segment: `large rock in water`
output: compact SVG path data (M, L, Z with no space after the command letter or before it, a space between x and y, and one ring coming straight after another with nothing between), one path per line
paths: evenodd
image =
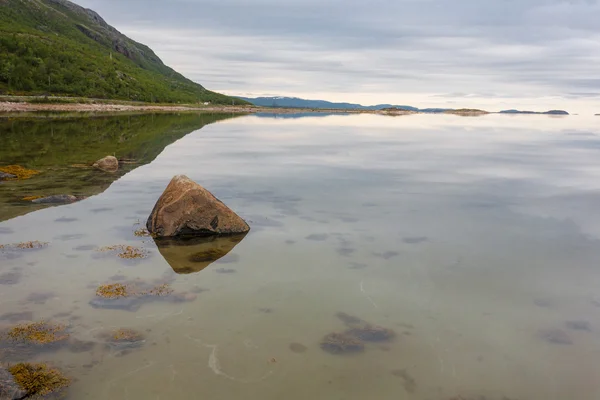
M103 171L112 173L118 171L119 165L118 159L116 157L112 156L108 156L106 157L101 159L94 163L93 166L94 167Z
M178 175L173 178L156 204L146 224L148 231L157 238L166 237L224 235L243 233L249 232L250 228L247 223L207 190L184 175Z

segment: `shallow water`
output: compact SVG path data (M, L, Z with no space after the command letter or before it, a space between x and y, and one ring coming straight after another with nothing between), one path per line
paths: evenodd
M37 240L50 243L40 250L5 250L0 256L0 287L0 322L6 328L17 319L44 319L67 324L72 338L95 343L83 351L67 348L32 355L32 361L49 361L77 379L68 391L68 399L284 399L561 400L597 400L600 396L597 372L600 368L600 213L600 132L596 118L492 115L477 118L437 115L390 117L367 115L296 118L241 117L203 126L166 146L160 154L117 178L105 191L74 204L38 210L0 223L0 244ZM151 238L135 236L173 174L185 174L206 187L249 222L253 230L218 261L181 275L175 273L187 256L159 251ZM162 298L136 304L133 311L95 308L90 305L100 284L138 279L154 284L169 283L176 292L187 294L187 301L172 302ZM367 342L362 353L330 354L319 345L325 335L349 329L339 312L394 330L397 336L388 342ZM102 332L131 327L145 334L145 341L133 349L107 345ZM96 249L119 244L144 247L149 257L139 260L124 260ZM44 169L50 165L28 165L28 160L7 154L0 161ZM1 184L4 196L20 181ZM3 211L13 210L15 201L2 202ZM68 163L95 161L73 157Z

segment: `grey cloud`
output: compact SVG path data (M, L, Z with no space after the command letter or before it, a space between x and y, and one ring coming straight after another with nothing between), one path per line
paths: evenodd
M367 2L354 0L304 1L256 0L177 0L168 2L153 0L76 0L79 4L96 10L119 29L154 48L170 64L213 89L265 92L289 92L302 88L317 91L419 92L428 94L461 93L457 98L475 94L493 93L497 96L519 96L525 93L535 96L556 95L573 98L580 92L595 93L600 91L600 80L596 78L600 65L600 7L598 0L500 0L491 2L478 0L374 0Z

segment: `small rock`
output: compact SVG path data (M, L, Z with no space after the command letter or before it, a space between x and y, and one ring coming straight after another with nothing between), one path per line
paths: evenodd
M5 173L0 171L0 181L4 180L15 179L17 178L17 176L12 174Z
M225 235L248 232L250 228L246 222L204 188L184 175L178 175L173 178L159 199L147 221L147 230L156 237L206 236L215 235Z
M68 204L76 202L83 198L71 195L54 195L33 200L32 201L33 203L38 204Z
M117 158L113 156L107 156L93 164L93 167L103 171L113 173L118 171L119 167L119 163Z
M9 371L4 368L0 366L0 400L5 400L20 399L24 398L27 394L15 381L12 375Z

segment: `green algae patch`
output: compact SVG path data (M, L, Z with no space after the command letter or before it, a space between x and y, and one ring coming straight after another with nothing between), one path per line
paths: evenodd
M123 245L114 245L112 246L106 246L99 249L98 251L103 252L112 252L116 253L119 258L126 259L142 259L148 257L148 253L145 249L133 246Z
M45 396L50 394L59 392L70 385L71 380L58 370L43 363L19 363L8 368L9 372L13 375L15 382L27 393L27 397Z
M6 337L11 341L38 345L44 345L51 344L63 341L69 338L69 335L66 331L66 326L61 324L55 324L43 321L16 325L6 333Z
M2 172L16 176L16 179L12 180L22 180L29 179L36 175L40 174L40 171L28 169L18 165L9 165L0 167L0 172Z

